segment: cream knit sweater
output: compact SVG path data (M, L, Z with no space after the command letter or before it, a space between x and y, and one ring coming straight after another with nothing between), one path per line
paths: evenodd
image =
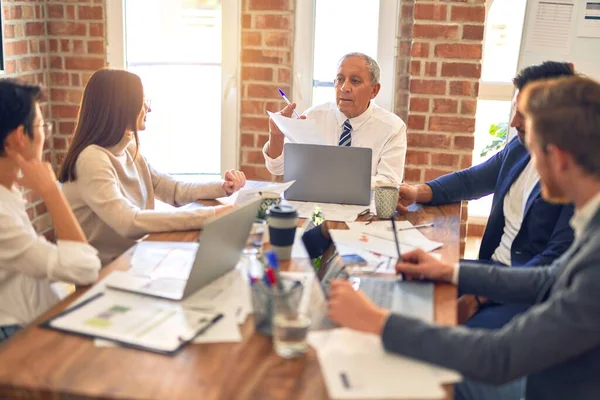
M107 149L94 145L90 145L82 151L76 163L77 180L63 184L62 189L86 235L90 244L98 250L103 265L107 264L121 254L148 233L157 232L200 229L207 218L216 215L213 207L197 209L177 209L170 211L160 211L154 210L156 198L173 206L179 206L203 199L212 199L226 195L221 181L213 183L186 183L178 181L169 175L154 170L139 152L134 161L135 147L132 135L127 134L117 146Z

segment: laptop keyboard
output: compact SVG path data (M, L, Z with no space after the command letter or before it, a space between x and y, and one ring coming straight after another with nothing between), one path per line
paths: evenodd
M383 308L390 309L392 305L394 290L395 280L378 278L369 278L361 277L360 280L359 289L365 293L374 303Z

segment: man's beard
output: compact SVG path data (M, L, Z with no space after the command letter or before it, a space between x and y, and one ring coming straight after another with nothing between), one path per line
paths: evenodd
M568 204L573 202L565 196L562 190L560 190L554 181L550 179L543 179L540 175L541 190L541 194L543 199L547 202L553 204Z

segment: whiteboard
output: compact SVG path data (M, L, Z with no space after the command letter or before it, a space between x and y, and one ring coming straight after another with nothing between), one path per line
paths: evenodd
M586 1L584 0L564 0L564 3L573 3L573 16L570 28L570 50L568 54L562 54L556 51L528 51L528 43L532 40L533 30L531 22L533 17L533 13L539 0L529 0L527 5L524 28L518 67L519 71L528 66L541 63L545 61L563 61L573 63L577 72L581 73L600 81L600 38L577 37L577 28L578 24L581 20Z

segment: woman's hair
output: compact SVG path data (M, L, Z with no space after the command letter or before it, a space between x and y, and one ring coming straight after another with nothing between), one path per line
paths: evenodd
M110 69L100 69L93 74L86 86L81 103L77 123L69 149L59 174L59 181L63 183L77 179L75 166L78 158L82 151L90 145L96 145L104 148L108 148L116 145L122 140L127 131L132 131L136 142L136 151L139 144L137 129L137 120L143 106L144 98L142 82L139 76L124 70Z

